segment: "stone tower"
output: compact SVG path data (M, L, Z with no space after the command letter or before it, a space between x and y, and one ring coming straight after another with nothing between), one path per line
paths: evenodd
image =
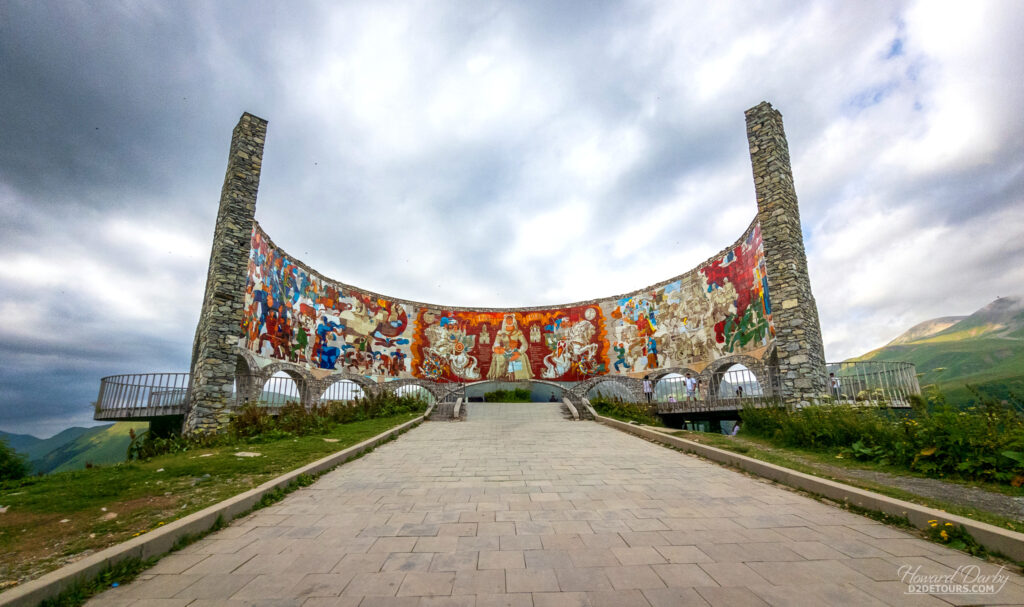
M236 352L243 312L248 262L267 121L244 112L233 132L226 173L217 217L202 309L195 336L190 371L191 375L188 408L183 429L185 434L215 431L228 422L232 406L232 395L238 356Z
M806 404L814 402L826 394L826 368L817 308L811 289L787 141L785 136L781 114L765 101L745 112L748 139L766 263L773 322L776 330L776 350L781 396L787 404Z

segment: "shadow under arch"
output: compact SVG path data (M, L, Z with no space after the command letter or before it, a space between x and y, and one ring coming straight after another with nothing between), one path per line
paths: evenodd
M552 394L561 395L557 398L557 402L561 402L562 398L568 395L570 386L563 382L558 382L549 380L532 378L522 380L510 381L499 379L489 379L465 383L467 401L473 398L479 398L480 394L475 394L471 397L469 393L470 388L475 392L485 389L489 385L494 386L495 390L502 389L527 387L533 395L535 386L541 386L550 390ZM545 402L543 400L534 402Z

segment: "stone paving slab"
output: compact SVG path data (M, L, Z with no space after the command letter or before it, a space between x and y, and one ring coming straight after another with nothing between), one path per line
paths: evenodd
M130 584L105 592L87 603L96 606L203 605L491 606L600 605L655 607L663 605L1024 605L1024 577L1011 573L1001 591L992 595L909 594L904 572L909 569L922 576L954 574L958 567L976 567L980 574L997 573L998 567L776 486L591 422L566 422L561 405L469 403L465 423L426 423L366 456L329 473L275 505L252 514L165 559Z

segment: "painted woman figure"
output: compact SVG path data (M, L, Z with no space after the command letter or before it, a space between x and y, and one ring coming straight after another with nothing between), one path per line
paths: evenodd
M519 380L530 379L534 377L528 355L528 343L513 314L506 314L501 328L496 335L495 342L492 352L496 355L492 359L488 375L489 379L498 379L504 376L511 380ZM505 369L499 366L500 359L504 359Z

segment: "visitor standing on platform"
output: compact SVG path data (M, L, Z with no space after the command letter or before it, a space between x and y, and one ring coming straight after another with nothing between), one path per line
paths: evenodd
M647 402L651 403L652 399L652 395L653 391L652 384L649 378L649 375L645 375L643 381L643 391L646 397Z
M692 377L690 373L686 373L684 381L686 389L687 395L687 400L695 400L696 398L697 380Z

